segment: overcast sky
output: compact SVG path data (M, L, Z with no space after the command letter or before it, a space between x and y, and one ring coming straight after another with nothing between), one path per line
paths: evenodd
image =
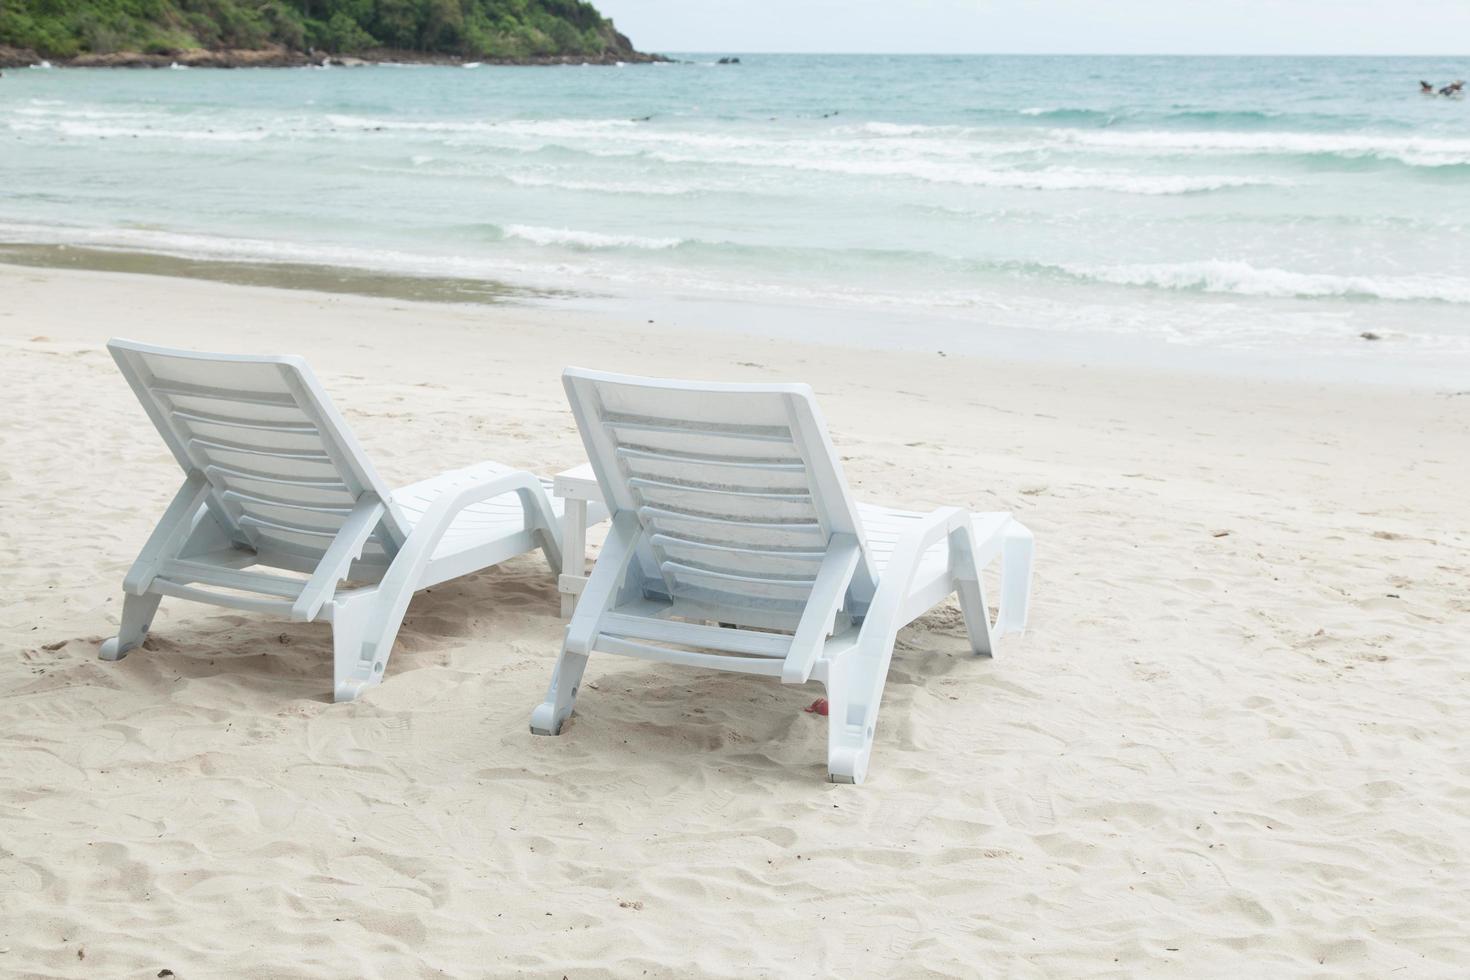
M708 52L848 52L1143 53L1470 54L1470 0L1071 0L593 0L641 50Z

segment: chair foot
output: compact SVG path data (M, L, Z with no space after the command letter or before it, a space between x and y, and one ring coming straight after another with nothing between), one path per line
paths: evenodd
M828 700L828 779L833 783L861 784L865 779L871 755L876 721L876 704L863 704L856 699L867 686L862 683L863 673L860 662L838 660L826 685Z
M105 661L119 661L131 650L141 645L146 638L152 620L161 600L161 596L156 594L125 594L118 635L105 641L99 649L99 658Z
M370 597L362 597L337 607L332 624L334 656L333 679L333 702L349 702L357 699L370 689L382 682L390 649L382 650L380 643L369 643L365 635L374 600Z
M333 697L334 704L354 701L371 688L377 686L381 678L380 674L378 679L351 681L339 683L334 686Z
M864 781L871 751L871 744L859 747L845 746L829 750L828 779L833 783L857 785Z
M530 730L532 734L542 736L560 736L566 718L557 719L555 705L550 703L543 703L534 709L531 717Z
M588 655L572 653L564 648L559 658L544 702L534 708L530 721L530 727L533 734L549 736L559 735L567 719L572 713L575 700L588 659Z

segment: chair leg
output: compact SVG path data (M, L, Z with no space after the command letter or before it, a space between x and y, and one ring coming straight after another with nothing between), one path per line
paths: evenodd
M108 661L119 661L132 649L140 645L145 639L154 616L161 600L161 595L154 593L139 595L130 593L125 595L118 634L101 645L99 652L100 659Z
M976 578L975 580L960 580L956 582L956 590L973 652L979 655L994 655L995 647L995 633L991 624L983 584Z
M382 680L386 665L388 651L367 643L366 633L372 610L371 597L357 597L340 602L334 609L332 623L334 654L333 701L338 702L352 701Z
M859 650L838 658L830 665L826 685L828 705L828 757L829 781L836 783L860 784L864 781L871 754L878 707L876 703L864 703L871 695L871 658L864 658Z
M533 734L550 736L559 735L566 720L572 713L575 700L589 656L568 651L564 646L559 658L544 702L534 709L531 718L530 727Z
M1034 548L1034 538L1030 530L1014 520L1007 529L1002 546L1001 592L995 632L997 636L1024 631L1028 616Z

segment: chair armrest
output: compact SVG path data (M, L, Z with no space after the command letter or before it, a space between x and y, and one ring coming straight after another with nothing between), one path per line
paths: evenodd
M460 512L472 504L513 492L519 494L529 517L551 537L551 511L543 486L535 476L525 471L506 471L498 466L491 475L472 467L454 475L411 531L407 540L392 561L376 591L385 601L374 604L371 617L365 625L363 635L377 638L375 645L391 647L422 574L442 538Z
M125 592L140 596L147 592L163 562L176 557L191 533L200 510L204 507L210 488L209 482L201 472L192 471L187 476L126 575L123 586Z
M646 533L633 512L621 511L612 515L611 527L578 602L567 629L564 649L575 654L588 654L596 639L604 616L615 600L622 580L634 558L639 544Z
M897 542L891 557L880 576L877 590L865 616L862 632L866 635L871 630L881 634L896 633L901 624L897 623L911 584L924 553L936 544L957 533L970 536L969 546L973 551L973 530L969 513L961 507L946 507L936 509L925 516Z
M848 534L834 534L829 541L827 552L820 566L782 668L782 683L799 684L808 681L844 599L863 552L856 537Z
M381 521L386 509L385 503L369 491L360 498L346 518L296 600L292 605L291 620L305 622L314 620L327 600L333 596L337 586L350 572L352 562L360 557L368 538Z

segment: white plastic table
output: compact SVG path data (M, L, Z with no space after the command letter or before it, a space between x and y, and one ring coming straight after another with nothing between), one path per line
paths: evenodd
M561 594L561 611L563 619L569 619L587 580L587 515L589 502L602 503L602 498L591 464L585 463L556 475L553 481L553 495L566 501L562 522L562 547L564 566L558 581L558 590Z

